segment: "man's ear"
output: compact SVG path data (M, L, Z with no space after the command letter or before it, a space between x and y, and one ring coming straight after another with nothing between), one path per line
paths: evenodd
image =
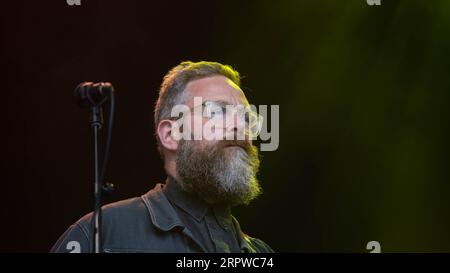
M176 138L177 136L173 134L178 134L179 132L173 130L175 121L169 120L163 120L158 123L157 133L159 137L162 146L166 149L173 152L177 150L178 148L178 141Z

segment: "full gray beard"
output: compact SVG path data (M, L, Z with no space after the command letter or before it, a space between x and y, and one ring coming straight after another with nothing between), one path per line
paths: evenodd
M193 140L180 140L178 154L176 162L178 179L182 188L187 191L197 195L209 204L226 204L232 206L244 204L248 204L254 199L261 194L261 188L256 177L259 167L260 162L257 147L243 141L233 140L234 141L225 140L219 141L212 144L202 145L201 142ZM227 147L232 144L237 146Z

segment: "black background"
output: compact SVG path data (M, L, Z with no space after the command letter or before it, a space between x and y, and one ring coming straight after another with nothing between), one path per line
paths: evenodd
M0 252L46 252L69 225L92 209L91 184L89 177L90 152L87 113L75 105L73 88L82 81L111 81L116 88L117 110L107 180L116 184L117 190L110 202L142 194L164 179L162 164L157 153L153 133L152 111L162 77L170 68L185 60L211 60L233 65L244 77L243 88L252 104L280 105L280 147L274 152L264 152L260 178L265 194L248 206L236 208L234 213L246 233L264 240L277 251L364 252L367 241L380 241L383 251L450 251L450 213L448 162L449 47L450 5L445 1L382 1L382 6L370 6L363 0L339 1L326 0L304 1L81 1L81 6L69 6L62 1L19 1L3 3L1 9L2 110L1 139L1 205Z

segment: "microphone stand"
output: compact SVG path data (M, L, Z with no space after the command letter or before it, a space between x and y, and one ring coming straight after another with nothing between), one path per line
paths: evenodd
M93 171L94 189L94 209L93 216L94 226L93 233L93 249L94 253L101 253L101 219L102 212L101 209L102 195L101 186L99 164L99 142L99 132L102 126L102 113L100 105L95 105L91 107L90 120L90 126L92 131L93 143L92 149L93 155L94 173Z
M103 185L104 175L105 175L106 165L109 155L109 150L111 138L114 108L114 89L110 83L100 83L94 84L90 82L86 82L78 85L78 86L75 90L75 94L78 98L80 106L89 108L89 123L92 135L93 177L94 185L94 208L92 222L93 220L93 229L92 252L97 253L102 253L102 211L101 207L102 203L102 192L111 192L113 189L113 185L109 184ZM103 162L102 166L100 169L99 146L99 134L103 124L102 105L109 99L110 102L108 130L106 144L104 151Z

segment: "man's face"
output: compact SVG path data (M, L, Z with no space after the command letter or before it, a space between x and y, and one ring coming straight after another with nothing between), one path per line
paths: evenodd
M257 149L248 137L238 139L238 133L245 130L245 120L241 120L238 116L233 116L230 122L210 130L201 130L202 138L195 140L193 136L190 140L181 139L178 146L176 163L177 169L177 174L184 189L197 194L207 202L212 204L219 203L225 203L231 205L247 204L259 195L261 191L256 175L259 167L259 158ZM194 102L195 96L203 101L234 106L241 105L247 106L248 102L242 90L230 80L222 76L215 76L191 81L186 87L187 97L186 105L192 109L196 106ZM191 128L203 128L211 119L202 115L196 118L191 112ZM209 134L213 134L216 138L212 138ZM192 137L195 132L191 131Z

